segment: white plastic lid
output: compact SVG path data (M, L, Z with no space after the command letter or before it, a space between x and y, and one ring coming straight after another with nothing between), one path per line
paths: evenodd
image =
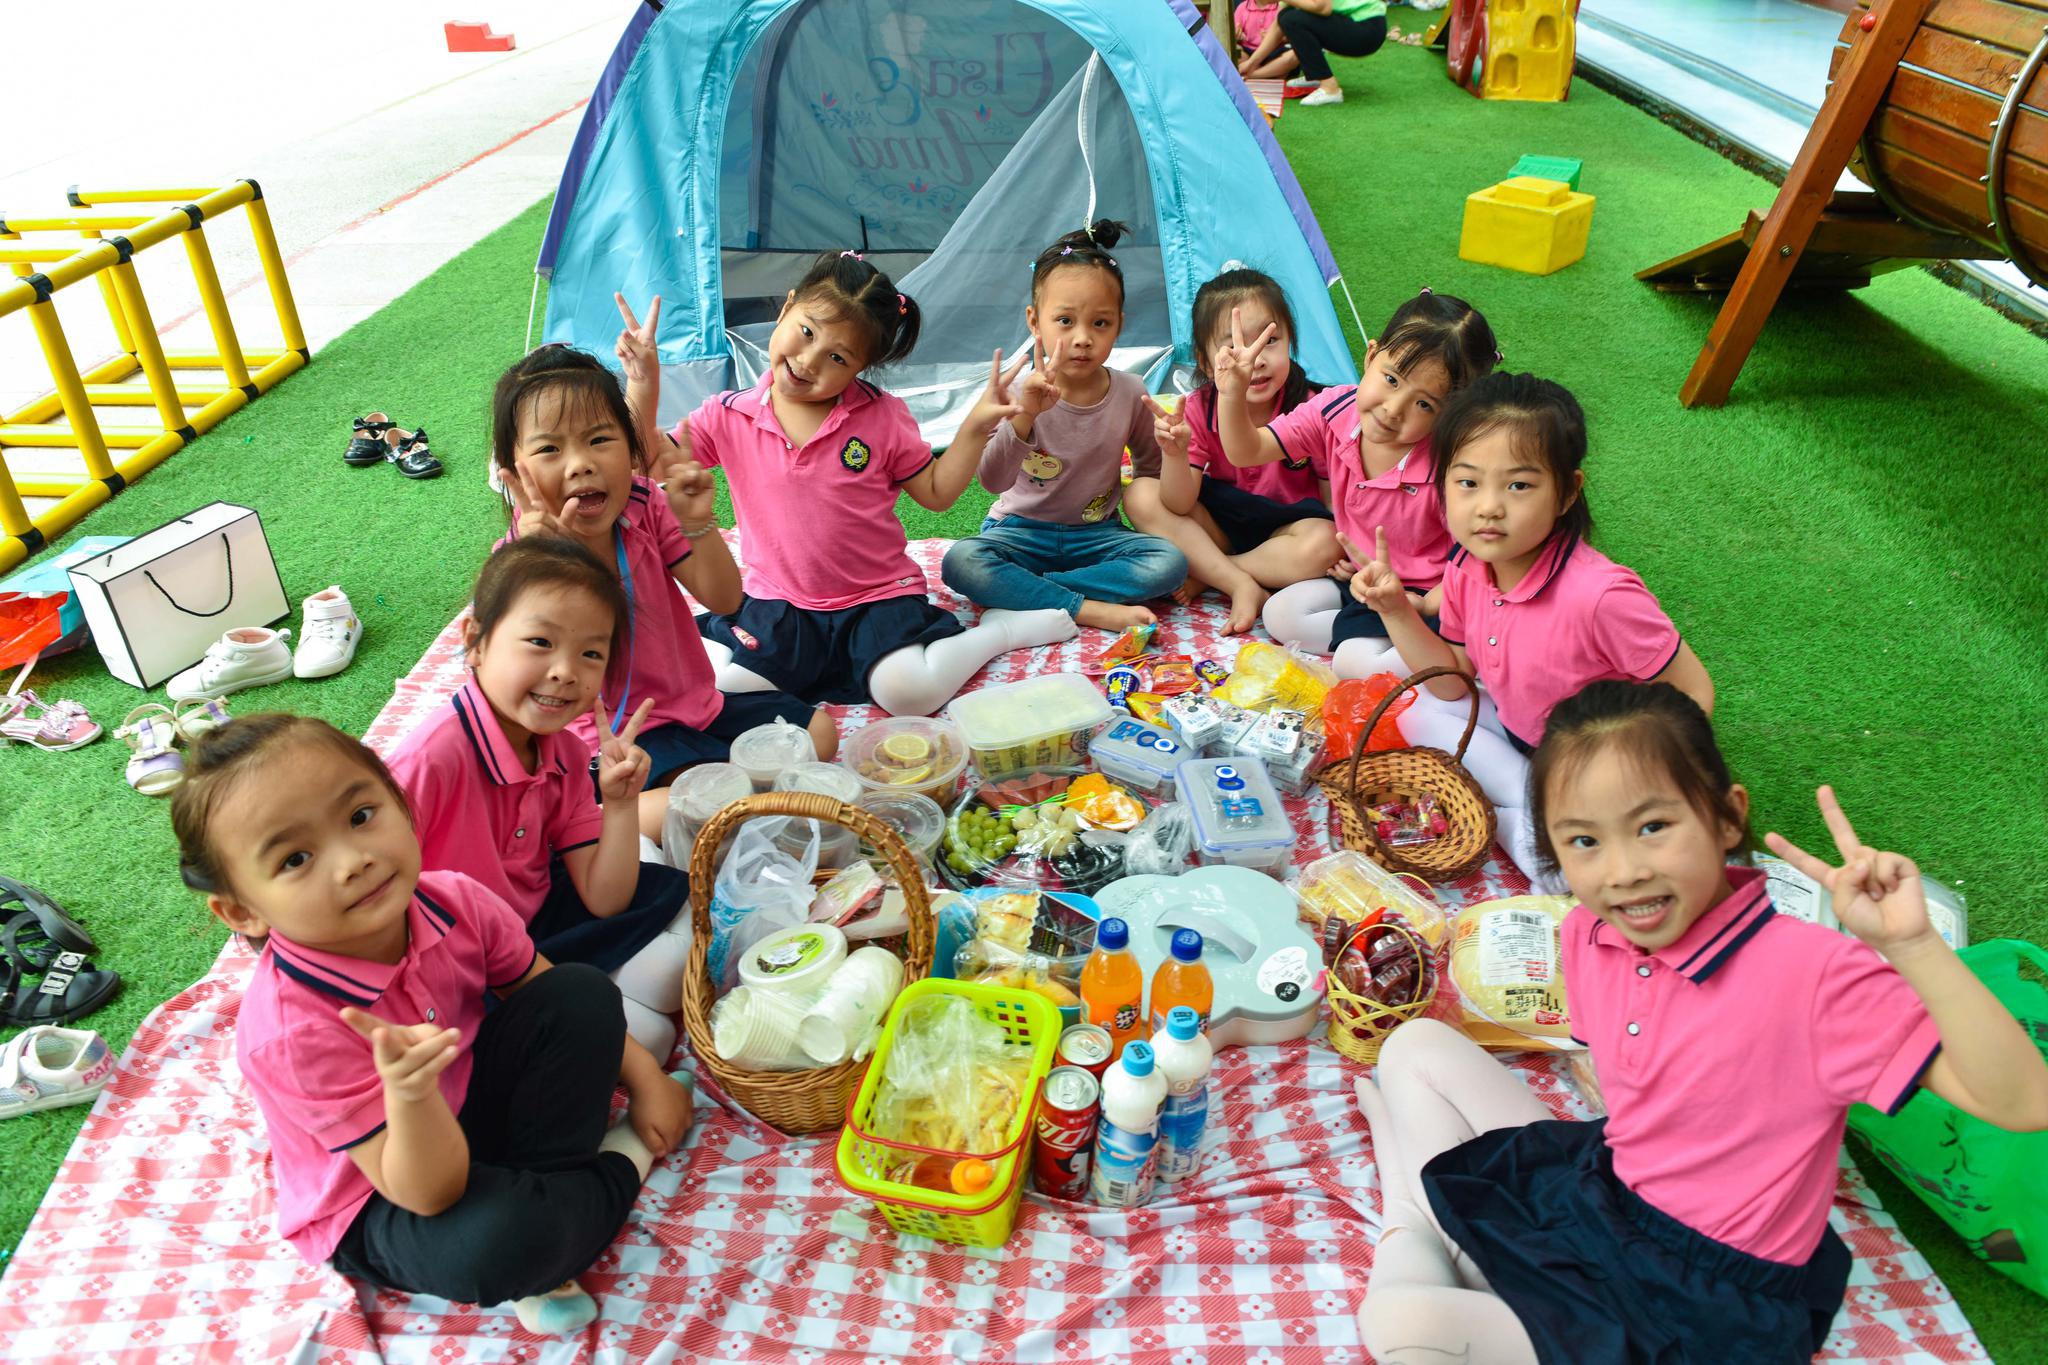
M738 972L744 985L781 994L812 996L819 992L847 955L847 940L839 929L828 924L804 924L773 933L748 949L739 960Z
M847 803L856 802L865 789L859 777L850 770L835 763L813 761L796 764L780 773L772 783L772 790L809 792L826 795Z
M1175 774L1179 797L1191 810L1199 848L1209 854L1288 847L1296 841L1293 826L1268 775L1263 761L1255 756L1192 760L1181 764Z
M1059 673L1029 678L1013 683L963 694L948 706L948 716L961 727L971 748L989 749L1031 741L1064 731L1094 729L1110 716L1112 708L1092 682L1081 674Z
M728 804L753 794L752 781L746 770L732 763L710 763L687 769L674 783L670 796L670 806L679 806L685 818L700 826Z

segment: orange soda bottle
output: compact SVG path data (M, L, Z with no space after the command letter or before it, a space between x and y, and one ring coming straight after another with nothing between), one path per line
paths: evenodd
M1088 1022L1106 1028L1112 1040L1112 1060L1121 1055L1127 1043L1148 1038L1151 1031L1143 1012L1144 979L1142 969L1129 947L1129 931L1125 920L1110 917L1098 925L1095 948L1083 968L1080 984L1082 1007Z
M1170 952L1155 971L1151 986L1150 1030L1155 1034L1164 1036L1169 1012L1177 1005L1185 1005L1197 1014L1200 1029L1205 1033L1214 1004L1214 984L1206 965L1202 962L1203 940L1199 932L1183 927L1175 931L1170 941Z

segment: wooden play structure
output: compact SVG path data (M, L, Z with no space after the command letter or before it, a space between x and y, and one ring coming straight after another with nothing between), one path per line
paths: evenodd
M1855 288L1879 273L1929 259L2008 259L2035 285L2048 285L2048 0L1864 0L1849 14L1832 59L1830 91L1770 210L1731 233L1637 275L1663 290L1729 293L1680 393L1683 406L1721 406L1780 294L1788 288ZM1837 195L1835 187L1846 165L1870 187L1867 192Z

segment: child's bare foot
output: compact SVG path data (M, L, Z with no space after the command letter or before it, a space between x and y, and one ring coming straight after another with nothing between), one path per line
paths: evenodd
M1156 616L1143 606L1130 606L1108 603L1087 599L1074 614L1077 622L1082 626L1118 631L1139 625L1156 624Z
M1248 578L1243 586L1231 594L1231 605L1224 634L1231 635L1246 633L1258 623L1265 603L1270 595L1266 589Z
M1211 585L1190 574L1184 581L1171 595L1174 602L1183 605L1190 605L1211 589Z

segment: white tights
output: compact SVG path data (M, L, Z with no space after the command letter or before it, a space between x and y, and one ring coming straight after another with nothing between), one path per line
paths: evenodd
M1424 1019L1399 1025L1382 1049L1374 1080L1359 1079L1356 1093L1370 1127L1383 1195L1383 1226L1365 1299L1357 1315L1366 1349L1383 1365L1443 1365L1451 1360L1476 1365L1534 1365L1537 1356L1524 1328L1508 1305L1492 1293L1480 1273L1438 1226L1423 1193L1421 1171L1430 1159L1485 1132L1547 1119L1550 1113L1522 1082L1462 1035L1441 1022Z
M690 910L686 904L673 922L611 976L621 992L629 1033L665 1068L678 1040L675 1019L681 1008L682 982L692 940Z
M924 645L909 645L885 655L870 672L867 685L875 704L892 716L932 714L951 700L971 677L996 656L1012 650L1058 644L1074 637L1080 629L1070 614L1056 609L1019 611L992 609L984 611L979 622L962 633ZM727 692L774 691L773 683L736 662L731 651L720 642L706 638L703 644L714 666L718 688Z

